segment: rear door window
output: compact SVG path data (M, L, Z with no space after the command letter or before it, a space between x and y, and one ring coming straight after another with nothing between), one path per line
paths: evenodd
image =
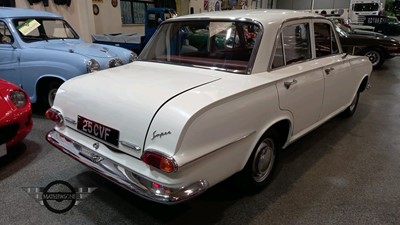
M337 40L333 29L331 25L327 23L314 23L314 35L315 39L316 57L321 57L328 56L330 55L339 53L339 49Z
M310 28L309 23L298 23L294 24L291 24L283 27L282 31L280 32L276 42L275 53L273 59L272 68L277 68L282 66L300 62L305 61L312 58L311 48L310 33Z

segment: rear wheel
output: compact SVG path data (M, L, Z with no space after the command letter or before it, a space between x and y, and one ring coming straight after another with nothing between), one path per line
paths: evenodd
M385 59L383 53L380 49L376 48L372 48L365 51L364 55L371 61L373 68L373 69L377 69L381 67L383 64Z
M42 93L42 95L43 107L47 109L53 106L56 93L58 89L61 85L64 82L60 81L51 81L45 85L45 87Z
M280 143L278 137L278 133L273 129L266 132L261 138L258 142L249 159L244 169L239 173L240 181L242 185L246 190L253 191L258 191L269 183L271 179L274 167L276 160L277 153L281 148Z

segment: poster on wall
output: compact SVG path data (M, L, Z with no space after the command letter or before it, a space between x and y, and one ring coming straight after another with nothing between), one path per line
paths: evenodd
M209 1L208 0L204 0L204 10L207 11L208 11L209 7Z

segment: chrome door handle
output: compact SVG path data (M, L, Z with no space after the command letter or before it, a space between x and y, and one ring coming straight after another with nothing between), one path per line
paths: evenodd
M298 80L294 79L291 81L285 81L284 83L284 87L285 85L286 89L289 89L291 85L295 84L298 82L296 81Z
M332 67L330 68L326 68L325 71L326 74L329 75L331 71L336 70Z

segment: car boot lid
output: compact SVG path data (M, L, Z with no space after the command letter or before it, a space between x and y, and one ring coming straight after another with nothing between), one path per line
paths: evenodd
M65 124L73 129L78 129L77 124L78 120L87 119L119 132L118 140L140 148L144 145L147 130L151 123L153 118L159 109L168 101L184 92L215 81L219 79L217 76L198 74L191 68L183 69L179 67L171 65L163 65L168 67L168 77L165 73L165 67L149 64L142 62L136 62L127 65L77 77L66 82L61 86L57 94L54 107L61 110L67 121L76 121L74 123ZM142 151L133 151L127 147L113 140L113 147L139 158Z

